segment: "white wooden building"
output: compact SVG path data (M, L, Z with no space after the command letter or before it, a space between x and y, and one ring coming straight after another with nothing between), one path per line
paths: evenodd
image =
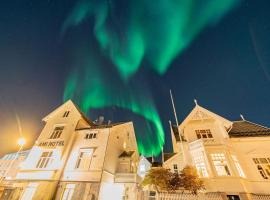
M16 180L12 182L12 190L9 189L10 193L7 199L36 200L47 200L56 199L67 200L124 199L137 199L137 191L140 178L137 174L137 169L139 158L137 147L136 139L132 122L113 124L103 124L97 125L87 119L73 103L69 100L42 120L46 123L38 138L16 176Z
M270 199L270 129L246 120L243 118L238 121L230 121L196 104L194 108L182 123L177 127L172 125L172 135L173 153L164 161L164 166L174 171L179 171L186 165L192 165L196 167L200 177L204 180L206 187L206 192L215 192L222 193L225 198L237 200L260 199L258 196L262 196L261 199ZM182 134L182 144L180 134Z

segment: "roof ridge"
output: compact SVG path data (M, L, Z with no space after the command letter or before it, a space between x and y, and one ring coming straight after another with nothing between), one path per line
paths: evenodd
M256 123L252 122L248 120L241 120L237 121L233 121L233 123L236 122L247 122L254 125L259 126L263 128L269 129L270 131L270 128Z
M265 128L270 130L270 128L256 123L246 120L244 120L252 124Z

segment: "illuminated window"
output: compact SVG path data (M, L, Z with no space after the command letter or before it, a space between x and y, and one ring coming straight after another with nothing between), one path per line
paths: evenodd
M261 176L265 179L269 179L270 177L270 158L254 158L252 159L253 161L257 166L257 168Z
M232 158L236 167L240 177L246 178L245 177L245 175L243 170L236 156L234 155L232 155Z
M50 137L50 139L56 139L60 137L63 131L64 127L65 126L59 126L55 127L55 128L53 132Z
M95 132L91 133L87 133L85 136L85 139L93 139L97 137L97 133Z
M45 151L47 152L43 152L36 166L36 168L46 168L50 165L53 160L52 155L53 152L51 151Z
M84 170L88 170L90 167L93 151L93 149L81 149L79 153L79 155L75 168L77 169Z
M211 154L212 161L214 165L218 176L229 176L231 175L227 162L225 158L225 155L222 153L213 153L215 154Z
M71 111L65 111L63 115L63 117L68 117L68 116L70 112Z
M139 167L140 172L142 173L146 172L146 168L145 164L141 164Z
M204 153L202 152L198 152L192 156L193 161L196 168L199 176L202 177L208 177L208 174L206 166L205 161Z
M205 138L213 138L213 136L210 130L211 129L205 129L203 130L195 130L196 135L198 139Z
M71 200L72 198L73 192L74 194L75 184L66 184L64 191L62 195L61 200Z
M36 190L38 186L38 183L29 183L27 187L25 189L22 195L21 200L32 200L33 197Z

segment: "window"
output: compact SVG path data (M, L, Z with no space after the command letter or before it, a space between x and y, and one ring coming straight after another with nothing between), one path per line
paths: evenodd
M36 166L36 168L47 168L47 165L48 167L51 163L53 159L52 157L52 153L54 152L50 151L45 151L47 152L43 152Z
M68 116L70 112L71 111L65 111L63 115L63 117L68 117Z
M149 198L147 199L152 200L156 200L157 197L156 192L157 191L149 191Z
M178 173L178 168L177 164L174 164L173 167L174 172L177 173Z
M145 164L141 164L139 167L139 171L142 173L145 173L146 172L146 168Z
M97 133L95 132L91 132L93 133L88 133L85 135L85 139L93 139L97 137Z
M257 165L257 169L262 177L265 179L270 179L270 158L254 158L252 159L255 164Z
M199 177L208 177L208 174L206 166L205 161L204 153L202 152L198 152L198 153L192 156L193 161L198 173Z
M210 130L211 129L205 129L203 130L195 130L196 135L198 139L205 138L213 138L213 136Z
M50 137L50 139L56 139L60 137L63 131L64 127L65 126L59 126L55 127L55 128L53 132Z
M92 160L93 149L81 149L79 153L79 155L75 168L77 169L84 170L88 170L90 168L91 158Z
M74 194L75 184L66 184L64 191L62 195L62 196L61 200L71 200L72 198L73 192Z
M236 156L234 155L232 155L232 158L236 167L240 177L246 178L245 177L245 175L243 170Z
M21 200L30 200L32 199L37 188L38 187L38 183L29 183L27 187L25 189L22 195Z
M211 154L212 161L216 170L218 176L229 176L231 175L227 162L225 158L225 155L222 153L213 153L215 154Z

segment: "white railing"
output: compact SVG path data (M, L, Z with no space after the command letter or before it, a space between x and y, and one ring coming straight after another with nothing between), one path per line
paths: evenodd
M270 200L270 195L262 195L252 194L252 200Z
M144 200L148 199L155 200L223 200L223 199L220 193L200 193L196 195L189 193L175 192L177 193L158 193L154 196L150 196Z
M137 182L137 174L135 173L116 173L115 176L115 182L120 182L118 183L123 182Z

